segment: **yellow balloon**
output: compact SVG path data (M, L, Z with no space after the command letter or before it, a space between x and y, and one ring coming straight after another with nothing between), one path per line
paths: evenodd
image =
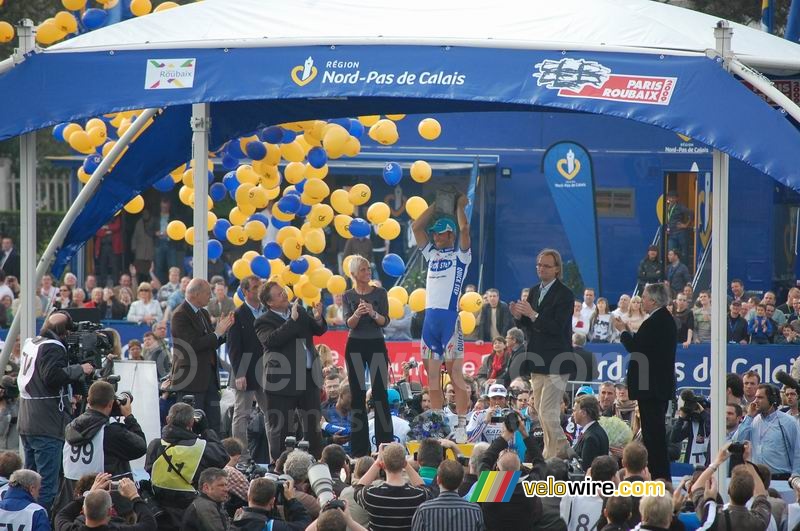
M359 116L358 118L359 122L366 127L370 127L376 124L380 119L380 115L367 115L365 116Z
M296 140L288 144L281 144L280 149L281 156L288 162L302 162L305 157L305 153L303 148L301 144Z
M393 240L399 236L401 232L401 227L399 223L394 219L387 219L386 221L377 226L377 234L382 238L386 240Z
M339 153L343 152L346 143L350 137L349 133L343 126L336 124L329 124L325 129L322 139L322 145L327 153Z
M343 154L351 158L356 156L360 153L361 149L361 144L359 139L351 136L345 144L343 151Z
M413 163L410 170L410 174L413 180L419 183L425 183L431 178L432 172L431 166L425 161L419 160Z
M255 251L251 250L246 252L245 252L242 257L245 260L249 263L255 258L259 256L259 253Z
M102 155L103 157L107 157L116 144L116 141L107 141L103 146L102 151Z
M318 203L330 195L330 188L322 179L313 179L306 182L304 189L303 194L308 196L313 201L312 205Z
M364 204L370 199L371 195L371 189L366 184L358 183L351 187L349 194L349 201L354 205L359 206Z
M401 286L395 286L389 290L387 294L389 298L394 298L401 302L404 305L408 303L409 295L406 289Z
M187 227L184 237L184 241L191 246L193 246L195 242L195 232L194 227L189 227L188 229Z
M259 174L249 165L240 165L236 171L236 176L238 181L243 184L248 183L252 185L255 185L259 183L261 178Z
M317 228L323 228L330 224L334 217L334 212L331 206L324 204L313 205L307 217L312 227Z
M36 42L42 45L47 45L52 44L66 36L66 32L57 25L53 19L47 21L38 26L36 30Z
M267 155L262 161L268 164L273 166L277 166L280 162L281 158L281 150L279 146L275 144L265 143L267 150Z
M92 143L86 131L78 130L70 135L68 143L74 150L87 155L92 153L95 151L95 147Z
M218 218L214 212L209 211L207 214L207 230L208 232L212 231L218 219Z
M316 270L324 268L322 261L318 257L310 255L304 255L309 265L307 270L306 275L310 277L310 274Z
M412 220L416 220L428 207L427 202L422 198L418 196L413 196L408 198L406 202L406 211Z
M295 287L295 291L297 291L297 286L300 282L302 277L299 275L293 272L287 266L283 271L281 276L285 284L294 285Z
M228 218L232 225L237 226L242 226L246 223L249 215L245 214L238 206L230 210Z
M481 309L483 304L483 300L480 294L476 292L472 292L462 295L459 303L459 307L462 311L471 312L476 312Z
M421 121L418 125L418 132L424 139L429 140L435 140L440 136L441 132L441 125L436 119L432 118L426 118Z
M190 188L194 188L194 168L189 168L184 172L182 177L182 181L184 185Z
M282 246L285 241L290 237L296 238L299 242L303 242L303 238L302 231L298 228L292 225L283 227L277 232L275 241Z
M169 238L173 240L180 240L184 238L187 228L185 224L181 221L177 220L174 220L168 223L166 232Z
M260 182L262 187L269 189L276 188L280 186L281 182L281 174L277 166L267 166L266 171L260 178Z
M284 170L284 176L287 182L293 184L297 184L302 181L305 177L305 164L298 162L291 162L287 164Z
M351 272L351 264L353 257L353 255L349 255L343 259L342 266L342 270L347 277L352 277Z
M64 8L70 11L78 11L82 9L86 6L86 0L62 0L62 4Z
M285 240L281 246L285 256L291 260L295 260L301 256L302 252L302 245L296 237L290 236Z
M354 206L350 201L350 197L347 191L340 189L334 191L330 196L330 203L334 210L336 210L339 214L343 214L349 216L353 214L354 210Z
M273 188L267 188L265 189L267 196L267 200L270 201L276 198L280 195L280 188L281 187L277 186Z
M150 0L132 0L130 5L130 9L132 14L137 17L146 15L150 13L152 9L152 5Z
M465 334L469 334L474 331L477 323L476 318L474 314L467 311L462 311L458 313L462 332Z
M249 262L241 258L234 262L232 268L234 276L238 279L241 280L248 276L252 275L252 270Z
M186 186L182 186L179 190L179 200L185 205L189 206L193 205L194 201L194 190Z
M391 120L394 121L399 121L405 118L407 116L404 114L387 114L386 117Z
M327 290L333 295L340 295L344 293L347 289L347 285L346 281L342 276L338 275L332 275L328 280L326 284Z
M234 245L239 246L244 245L248 240L248 238L245 229L241 226L237 225L233 225L226 230L226 236L229 242Z
M84 184L88 182L91 177L90 175L86 173L82 166L80 166L77 171L77 176L80 182Z
M56 14L54 18L56 25L60 27L67 34L76 32L78 28L78 24L75 16L67 11L61 11ZM87 130L91 129L90 128L87 123Z
M326 289L328 282L332 277L332 272L328 269L323 267L315 270L308 274L310 282L315 286L320 289Z
M282 259L276 258L269 260L270 264L271 272L273 276L280 276L282 272L286 267L286 266Z
M306 178L310 180L313 179L323 179L327 176L329 169L326 163L322 168L315 168L309 164L306 167Z
M96 127L100 127L105 131L107 131L107 127L105 122L98 118L92 118L87 121L85 128L87 131Z
M376 202L369 207L367 211L367 218L370 223L377 225L381 224L388 219L391 213L389 206L383 202Z
M388 314L391 319L399 319L403 317L404 313L404 306L402 302L395 298L389 297L388 302L389 309Z
M317 297L320 293L320 289L310 282L306 282L302 287L301 294L304 299L313 299Z
M262 221L254 220L246 223L244 228L247 234L250 239L256 241L260 241L266 236L267 232L267 228Z
M68 142L72 134L78 131L83 131L80 125L74 123L70 123L64 128L63 133L63 138Z
M387 119L380 120L371 127L368 134L371 139L383 145L391 145L397 142L399 136L395 122Z
M266 207L269 201L268 193L266 189L259 185L254 187L249 190L247 196L249 204L253 206L256 209L262 209Z
M141 195L138 195L129 202L124 206L125 211L132 214L137 214L142 211L145 205L144 200Z
M286 290L288 300L291 301L293 300L295 296L292 290L289 286L284 286L285 292Z
M236 308L240 307L243 303L242 299L240 298L239 297L238 292L236 292L233 298L234 304ZM157 8L154 12L155 12L159 11L158 10Z
M349 239L353 237L349 230L349 226L353 218L348 215L340 214L334 217L334 226L338 234L344 238Z
M163 3L156 7L153 11L155 13L165 11L169 9L172 9L179 6L180 5L176 3L171 1L168 1ZM239 304L241 304L241 299Z
M94 127L87 129L87 131L90 142L95 148L105 143L107 139L107 132L106 128Z
M420 312L424 310L426 305L426 290L423 288L416 289L409 295L408 302L410 309L414 312Z
M289 214L282 212L278 207L277 202L273 204L271 211L273 216L274 217L282 221L291 221L295 218L295 214Z
M308 251L315 254L318 254L323 252L325 248L326 242L324 233L322 229L316 228L318 229L312 229L305 235L304 244Z

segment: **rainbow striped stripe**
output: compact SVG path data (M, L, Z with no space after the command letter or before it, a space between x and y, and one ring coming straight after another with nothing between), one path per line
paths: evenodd
M477 483L474 485L469 497L469 502L509 502L521 475L520 471L512 472L484 471L480 476Z

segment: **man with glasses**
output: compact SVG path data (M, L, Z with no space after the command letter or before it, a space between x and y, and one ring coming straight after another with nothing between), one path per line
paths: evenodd
M247 427L255 399L266 417L267 407L262 378L264 369L263 361L263 348L255 332L254 321L264 313L264 308L259 298L259 291L261 287L261 280L256 275L243 278L240 285L244 296L244 302L234 313L234 321L228 333L227 347L232 369L228 386L234 389L235 398L232 423L233 436L247 444ZM239 461L246 464L250 461L249 445L245 444Z
M545 459L555 457L569 445L561 427L559 414L561 402L568 378L577 371L575 356L572 350L572 319L574 296L571 290L561 282L562 270L562 260L557 250L545 249L538 254L536 268L540 283L530 289L527 300L511 303L510 309L518 328L524 331L528 341L527 352L522 363L512 363L512 371L518 367L521 376L531 376L533 406L539 415L543 430L545 447L543 453Z

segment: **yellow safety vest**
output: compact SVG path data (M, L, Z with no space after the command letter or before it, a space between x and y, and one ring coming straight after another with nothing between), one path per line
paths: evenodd
M162 439L161 444L165 448L163 452L156 460L153 465L151 476L152 485L162 489L185 492L195 492L194 488L190 482L198 469L206 446L206 441L198 438L193 445L171 445ZM165 457L165 455L170 459L172 467Z

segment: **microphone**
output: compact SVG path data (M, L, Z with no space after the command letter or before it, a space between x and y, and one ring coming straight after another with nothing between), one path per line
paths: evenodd
M800 383L784 371L780 370L775 373L775 379L782 384L787 387L792 388L800 392Z

